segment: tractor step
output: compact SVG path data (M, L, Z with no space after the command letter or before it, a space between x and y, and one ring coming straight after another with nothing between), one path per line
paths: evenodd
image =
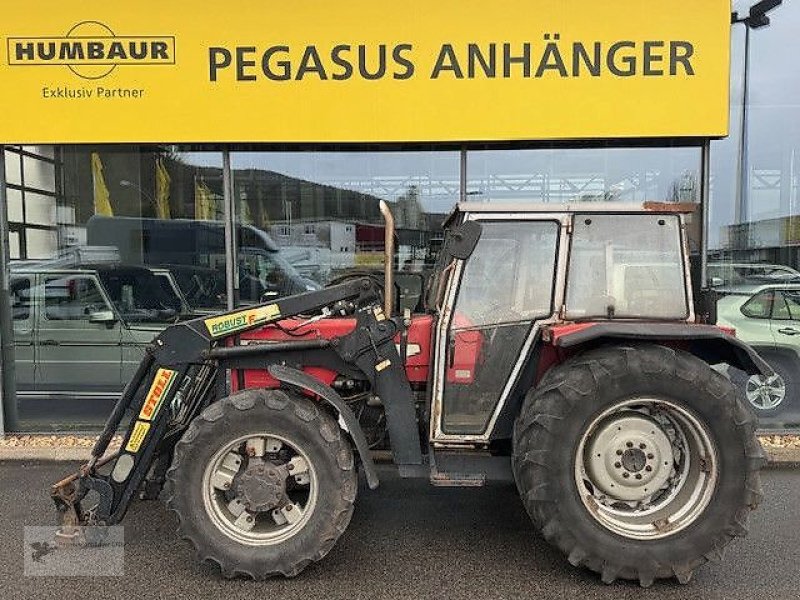
M429 455L429 477L431 485L439 487L481 487L485 485L487 479L484 461L491 458L486 454L472 450L465 451L461 450L446 450L430 448Z
M480 487L484 486L486 482L486 478L484 474L450 473L440 472L431 470L430 481L433 486L440 487Z

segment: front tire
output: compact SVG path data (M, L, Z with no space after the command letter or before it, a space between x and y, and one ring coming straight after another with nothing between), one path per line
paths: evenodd
M692 355L660 346L644 345L627 347L603 347L575 357L552 369L527 397L515 425L512 462L517 485L529 515L548 541L559 548L574 566L582 565L600 574L606 584L618 578L639 581L645 588L659 578L676 577L682 584L688 582L695 568L710 560L721 559L724 547L735 537L745 535L748 513L762 500L759 472L765 458L754 433L755 418L737 399L736 391L726 378Z
M242 575L256 580L278 575L292 577L327 554L348 525L352 515L357 488L357 477L352 449L334 418L309 399L280 390L258 390L241 391L209 406L194 420L177 444L165 487L168 507L178 515L180 535L192 543L200 560L218 564L224 577Z

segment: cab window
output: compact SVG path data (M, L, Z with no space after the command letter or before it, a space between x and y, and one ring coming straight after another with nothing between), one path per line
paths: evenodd
M525 321L548 316L552 313L552 295L554 283L554 266L559 224L554 221L536 222L485 222L480 240L466 263L456 305L456 311L465 325L479 327Z
M445 350L446 368L441 429L448 434L479 434L485 430L510 378L535 321L552 316L554 277L560 225L557 221L500 222L483 221L481 238L465 264Z

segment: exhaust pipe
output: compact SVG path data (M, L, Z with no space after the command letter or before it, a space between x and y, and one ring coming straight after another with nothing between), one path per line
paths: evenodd
M395 225L394 219L387 203L382 199L379 204L379 209L383 217L385 223L384 278L384 311L388 317L391 317L393 310L394 286L393 260L394 256L394 247Z

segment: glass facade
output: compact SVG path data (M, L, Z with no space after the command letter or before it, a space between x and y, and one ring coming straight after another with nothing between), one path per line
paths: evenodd
M441 222L459 198L460 153L456 151L422 151L348 152L233 152L231 156L238 231L243 235L255 230L266 232L308 289L340 281L368 270L380 277L384 258L384 227L379 208L380 200L386 201L395 217L397 282L402 289L403 306L413 310L422 297L422 281L418 274L430 272L441 231ZM244 267L255 260L245 238L238 238L239 266L238 282L240 302L253 301L253 269ZM256 287L260 292L265 283L259 282Z
M236 244L230 265L225 240L225 188L222 149L175 146L10 146L5 149L18 401L20 428L27 431L92 429L102 422L141 355L143 346L163 327L182 318L314 289L365 271L381 273L385 235L378 202L386 200L395 216L397 229L396 269L404 306L414 310L423 294L421 281L429 274L442 239L441 223L458 199L479 202L700 202L700 146L557 145L529 147L516 143L505 148L396 147L353 150L255 150L230 146L232 211ZM734 328L777 369L770 381L729 373L767 428L791 428L800 425L800 316L795 299L800 292L800 110L795 99L800 91L800 73L775 66L800 43L794 33L800 26L800 6L786 5L777 11L771 27L751 33L750 97L746 115L741 111L743 30L734 29L730 137L712 143L708 280L718 292L718 321ZM689 240L693 252L699 251L699 218L690 216ZM742 146L743 120L749 134ZM664 271L665 287L674 274ZM460 414L456 398L452 418Z
M546 202L606 201L639 202L656 200L669 201L695 202L699 200L699 179L700 149L691 147L591 148L568 148L555 147L540 149L472 151L468 155L466 196L471 200L529 201Z
M79 430L95 428L102 423L126 382L131 378L146 346L161 329L203 310L214 311L226 307L224 235L221 214L222 197L221 152L187 154L170 147L111 147L62 146L34 148L10 148L5 152L8 176L12 306L15 341L19 428L26 431Z
M770 27L749 31L749 72L744 72L745 29L741 24L733 26L731 88L730 136L712 143L709 249L709 280L720 296L717 306L719 323L736 328L738 336L752 345L775 368L776 376L765 380L734 371L731 376L756 412L763 427L796 430L800 424L800 339L793 331L800 328L790 304L795 288L800 289L800 261L798 229L800 222L800 169L796 161L800 155L800 107L796 100L800 87L800 72L786 66L785 58L800 50L796 33L800 25L800 5L785 2L770 15ZM744 103L745 77L750 91ZM747 5L733 6L746 14Z

